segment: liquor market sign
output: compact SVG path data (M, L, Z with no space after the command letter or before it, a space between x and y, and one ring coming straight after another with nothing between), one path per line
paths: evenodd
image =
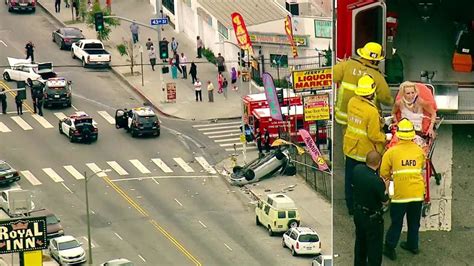
M332 86L332 68L321 68L319 69L308 70L294 71L292 72L293 84L295 92L301 92L307 90L315 90L330 89Z
M47 240L46 238L47 232L46 217L26 217L22 218L0 221L0 254L37 250L45 249Z

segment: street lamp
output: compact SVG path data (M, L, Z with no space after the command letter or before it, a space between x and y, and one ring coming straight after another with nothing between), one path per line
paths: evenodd
M110 169L106 169L104 170L98 171L93 174L89 177L88 178L86 170L84 173L85 191L86 203L87 223L88 244L89 253L88 264L91 265L93 264L91 243L92 243L91 237L90 226L90 214L89 210L88 191L88 181L93 177L97 175L113 171Z

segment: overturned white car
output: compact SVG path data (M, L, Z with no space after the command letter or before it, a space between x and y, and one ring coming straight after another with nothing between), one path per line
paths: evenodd
M51 62L41 63L31 63L31 60L27 59L19 59L8 57L8 60L10 67L9 69L5 69L3 73L3 77L5 81L24 81L30 84L34 80L46 80L57 76L55 72L53 72L53 66Z

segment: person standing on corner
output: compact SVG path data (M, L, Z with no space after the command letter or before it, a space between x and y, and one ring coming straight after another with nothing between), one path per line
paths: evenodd
M262 139L263 137L260 131L260 128L257 127L256 130L255 139L257 146L259 154L259 158L261 158L263 154Z
M156 51L153 45L153 43L150 47L149 52L148 50L149 56L150 64L153 71L155 71L154 65L155 67L156 63Z
M271 152L270 151L270 135L267 128L264 128L264 144L266 152L267 153Z
M7 111L7 100L6 102L7 97L6 95L5 88L2 88L0 94L0 102L2 106L2 112L3 114L7 114L6 109Z
M202 40L199 35L198 37L197 35L197 41L196 45L197 49L197 58L202 58L202 50L204 47L204 45Z
M225 60L223 56L222 57L221 53L218 53L218 55L216 59L218 69L218 73L219 72L221 73L225 71Z
M386 234L383 254L392 260L396 260L396 253L395 249L399 241L402 229L404 217L406 216L408 230L407 235L407 242L400 242L400 247L414 254L419 254L419 231L422 207L426 185L423 178L423 168L425 164L425 151L413 141L416 135L413 123L409 120L404 118L399 121L397 130L395 134L400 141L387 150L383 156L380 172L381 176L387 180L393 177L394 191L394 195L392 196L390 210L391 224Z
M183 54L185 53L181 53L180 62L180 66L182 70L183 77L181 78L186 79L187 79L187 57Z
M223 91L223 82L224 76L223 78L222 72L218 72L217 80L218 88L218 92L220 95Z
M189 74L191 75L192 79L192 83L194 84L197 79L197 65L193 62L191 62L191 64Z
M227 97L228 93L227 95L228 82L226 78L224 77L222 85L222 89L223 93L225 99L227 100Z
M171 48L174 53L177 53L179 43L177 41L174 37L172 37L171 44Z
M132 39L134 44L138 42L139 40L139 27L137 23L136 25L136 20L133 20L132 24L130 26L130 30L132 35Z
M198 98L201 103L202 101L202 85L201 81L197 78L195 78L194 86L195 92L196 102L198 102Z
M60 12L61 0L55 0L55 12L58 13Z
M23 114L22 107L23 101L20 97L18 93L17 94L15 97L15 100L17 112L18 115L22 115Z
M368 75L364 75L358 80L358 84L355 90L356 96L351 98L348 104L347 125L347 129L344 135L343 144L343 150L345 157L345 199L349 214L353 215L352 183L354 167L359 164L363 164L366 160L367 153L375 149L377 152L382 153L386 139L384 132L382 132L382 125L380 116L377 108L373 102L376 90L376 85L374 80Z
M389 199L388 192L388 186L389 182L384 180L377 174L377 170L380 166L382 156L376 151L370 151L366 157L366 164L360 164L354 167L353 176L354 217L355 231L356 237L354 251L354 266L363 266L367 265L374 266L380 266L382 263L383 238L384 224L382 206L388 204Z
M361 57L357 58L351 58L345 61L340 62L333 67L333 82L339 85L337 96L335 111L335 117L336 122L344 127L347 125L347 118L348 102L355 94L354 92L357 87L358 80L364 75L368 74L375 80L376 89L375 105L380 111L380 103L389 106L393 106L393 99L387 83L383 75L378 68L380 61L384 59L382 48L380 44L372 42L368 42L363 48L357 49L357 54Z
M232 90L237 90L236 84L238 77L237 71L236 71L235 67L232 67L231 72L231 78Z
M207 88L208 94L208 101L210 102L214 102L213 93L214 89L214 85L213 84L209 79Z
M25 47L26 53L26 59L29 59L30 57L31 62L34 63L34 46L32 42L33 41L29 41L26 45Z
M148 39L145 45L146 45L147 50L150 50L151 46L153 46L153 41L152 43L151 38L148 38Z

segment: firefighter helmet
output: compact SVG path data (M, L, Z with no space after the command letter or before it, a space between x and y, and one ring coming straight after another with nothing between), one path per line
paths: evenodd
M396 136L400 139L405 140L410 140L414 139L416 134L415 131L413 123L409 120L405 118L404 118L398 123L397 128Z
M357 88L355 90L355 94L361 96L368 96L374 93L376 89L376 85L374 80L371 76L366 74L359 79L358 82Z
M382 48L383 47L379 44L374 42L367 42L363 48L361 48L357 49L357 54L361 57L366 59L371 60L379 61L384 59Z

